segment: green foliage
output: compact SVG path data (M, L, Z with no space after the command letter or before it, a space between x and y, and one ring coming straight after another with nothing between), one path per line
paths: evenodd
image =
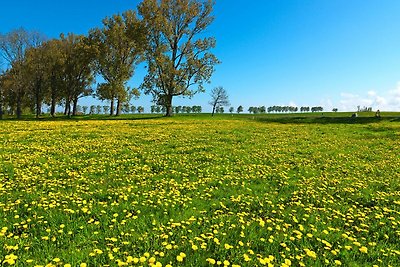
M127 11L120 15L114 15L103 20L103 28L91 30L89 36L91 44L96 51L96 67L99 74L101 74L106 83L99 84L97 90L97 96L102 100L111 100L111 115L113 115L114 100L117 100L117 114L118 116L124 102L128 101L129 91L126 85L127 81L131 78L134 72L135 65L141 61L146 38L144 27L137 17L135 13L131 11Z
M214 70L214 66L219 63L218 59L209 51L215 47L216 42L214 38L210 37L203 37L205 31L212 22L213 18L211 14L213 7L213 1L185 0L181 1L173 0L158 1L154 0L145 0L138 6L138 11L148 32L147 35L146 59L148 63L148 73L145 78L142 88L146 94L151 94L157 103L166 107L168 116L172 116L172 100L174 96L188 96L190 97L199 92L204 92L203 84L209 81Z

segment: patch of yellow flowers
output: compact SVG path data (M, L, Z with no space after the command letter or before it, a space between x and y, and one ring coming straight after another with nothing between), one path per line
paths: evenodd
M52 121L30 122L10 121L0 122L0 234L0 265L5 266L155 266L159 267L216 265L221 266L349 266L400 266L400 228L399 176L400 162L398 156L400 126L395 123L360 125L314 125L268 124L247 120L167 119L127 121Z

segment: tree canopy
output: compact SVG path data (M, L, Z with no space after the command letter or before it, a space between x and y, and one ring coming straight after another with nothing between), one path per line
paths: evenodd
M217 45L214 37L204 37L204 32L214 19L212 15L213 6L214 2L210 0L205 2L197 0L145 0L138 6L138 11L148 32L147 33L148 41L145 54L148 65L148 73L145 78L142 88L146 94L151 94L156 102L166 107L166 116L171 116L173 112L172 107L172 100L174 96L192 96L197 93L204 91L203 84L209 81L214 70L214 66L220 61L209 51Z

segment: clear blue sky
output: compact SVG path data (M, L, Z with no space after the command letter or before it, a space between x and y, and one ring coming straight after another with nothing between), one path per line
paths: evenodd
M217 38L217 47L214 52L222 62L217 68L206 93L196 95L192 100L174 99L174 105L202 105L204 109L208 109L209 91L216 86L223 86L229 93L232 106L243 105L246 109L250 106L289 105L305 106L323 105L327 110L337 106L340 110L355 110L357 106L371 106L375 109L388 110L400 110L400 30L400 0L267 0L237 1L217 0L214 11L215 21L207 32ZM104 17L133 8L141 1L127 0L79 0L59 1L39 0L35 1L21 0L19 1L2 1L0 15L0 32L4 33L19 27L40 31L49 37L56 37L61 33L71 32L85 34L90 28L101 26L101 21ZM139 86L144 73L140 68L130 83L134 86ZM133 104L149 106L150 97L142 97Z

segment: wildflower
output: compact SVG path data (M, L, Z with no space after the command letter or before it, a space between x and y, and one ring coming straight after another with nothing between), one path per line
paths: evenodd
M211 258L208 258L206 261L213 265L216 263L216 260Z

